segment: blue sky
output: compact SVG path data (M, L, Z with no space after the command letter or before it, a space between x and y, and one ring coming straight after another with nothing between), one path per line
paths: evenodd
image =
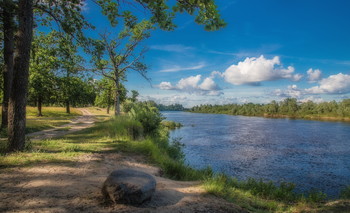
M350 97L350 1L346 0L265 0L217 0L218 7L222 16L227 23L227 27L218 31L210 32L205 31L203 27L194 23L194 18L188 15L179 15L175 21L178 26L176 30L169 32L158 30L152 32L152 36L145 43L149 48L144 61L149 66L148 75L152 80L148 82L136 73L128 73L127 89L139 91L142 100L154 100L159 103L167 104L178 103L188 107L199 104L217 104L250 102L261 103L293 97L301 101L311 100L316 101L322 101L339 100ZM109 27L105 19L97 15L97 9L88 3L85 12L88 19L99 27L96 29L101 31Z

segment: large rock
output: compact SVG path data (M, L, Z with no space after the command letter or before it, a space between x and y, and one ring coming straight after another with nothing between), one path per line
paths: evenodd
M115 203L119 203L135 205L139 205L146 201L151 199L155 191L156 185L156 180L150 175L146 173L131 169L119 169L121 170L116 170L111 173L103 184L102 193L105 199L106 200L110 200Z

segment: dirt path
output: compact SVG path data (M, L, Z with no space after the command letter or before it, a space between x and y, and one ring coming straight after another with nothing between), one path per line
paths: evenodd
M39 140L52 138L56 137L60 137L86 128L93 126L95 121L96 121L96 116L91 113L86 109L82 108L77 109L79 110L84 114L74 119L73 119L71 123L63 125L59 127L45 130L28 134L26 135L30 138Z
M241 212L245 212L240 208L221 199L205 194L198 182L183 182L170 180L159 176L159 169L146 164L143 157L126 155L118 153L107 153L84 155L78 158L74 164L54 164L50 165L46 164L36 165L29 168L14 168L0 171L0 199L1 203L0 208L0 212L131 212ZM147 172L155 177L157 181L157 187L156 192L151 201L140 207L135 207L124 205L107 205L103 203L101 191L101 186L109 173L118 168L132 168Z
M111 153L109 149L104 152L82 155L73 161L68 163L52 164L37 164L30 167L17 167L4 169L0 169L0 212L71 212L127 212L129 213L140 212L245 212L241 208L216 197L205 194L205 191L199 186L199 182L183 182L170 180L160 176L160 170L153 166L147 164L144 157L136 155L128 155L120 153ZM120 168L131 168L146 172L152 175L156 178L157 184L156 192L151 201L140 207L136 207L124 205L106 205L103 200L101 192L101 188L103 183L109 174L114 170ZM83 116L78 117L69 124L59 127L68 130L64 131L57 131L57 128L34 133L27 135L35 139L44 139L61 136L92 126L96 118L87 109L79 109L83 112Z

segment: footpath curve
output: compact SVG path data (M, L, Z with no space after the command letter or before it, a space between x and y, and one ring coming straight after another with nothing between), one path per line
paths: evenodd
M41 131L28 134L26 136L30 138L30 139L39 140L52 138L64 136L64 135L68 134L88 128L93 126L95 121L96 121L96 116L86 109L82 108L77 109L82 112L82 116L79 116L71 121L71 123L66 124L59 127L54 128Z

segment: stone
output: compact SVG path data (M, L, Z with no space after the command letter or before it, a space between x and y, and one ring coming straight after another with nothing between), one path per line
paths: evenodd
M139 171L131 169L120 169L112 172L107 178L103 185L102 193L106 201L111 201L114 203L118 203L135 205L139 205L151 199L155 191L156 187L156 181L154 177L144 172Z

